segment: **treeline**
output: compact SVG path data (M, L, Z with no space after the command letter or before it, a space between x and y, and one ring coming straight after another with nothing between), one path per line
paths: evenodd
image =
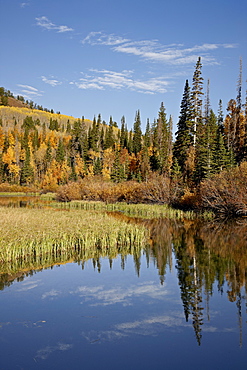
M201 58L198 58L193 75L191 87L187 79L185 84L178 123L174 142L172 136L172 118L167 116L165 107L162 102L156 118L151 122L147 120L145 131L142 133L140 112L137 110L132 130L128 130L124 116L121 120L120 128L111 116L108 124L98 115L89 126L83 118L61 125L55 117L42 123L28 115L21 123L16 121L11 128L2 120L0 130L0 181L13 184L28 185L33 184L44 191L57 189L59 185L66 185L87 179L95 177L115 183L121 183L127 181L142 183L146 183L161 176L168 183L169 197L172 203L176 203L176 199L181 199L189 204L191 199L195 201L195 196L203 183L214 176L221 175L247 161L247 104L242 104L242 61L240 67L236 99L231 99L227 106L227 114L224 118L222 103L220 99L217 114L211 109L210 102L209 80L204 95Z
M12 106L13 102L13 101L17 100L17 101L22 103L22 105L27 107L31 109L34 109L51 113L53 114L55 110L51 109L45 108L41 105L39 105L31 100L29 100L25 99L22 95L17 95L16 98L10 90L6 90L4 87L0 87L0 101L1 105L8 106ZM58 114L60 114L60 112L55 112Z

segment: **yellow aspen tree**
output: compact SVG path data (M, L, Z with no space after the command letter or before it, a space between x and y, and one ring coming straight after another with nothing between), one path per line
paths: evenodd
M75 172L77 176L82 178L84 177L86 173L85 168L85 164L83 160L78 153L77 155L76 153L75 162Z
M108 148L104 150L103 155L103 165L102 174L105 179L109 180L110 178L111 173L113 165L115 158L114 152L113 152L112 148Z
M3 151L4 145L4 133L2 127L0 127L0 155Z

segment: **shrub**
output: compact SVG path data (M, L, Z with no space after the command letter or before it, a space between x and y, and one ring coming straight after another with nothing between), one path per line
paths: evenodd
M158 203L160 204L169 203L170 195L169 196L170 182L169 178L159 175L152 175L152 176L147 183L141 183L134 181L130 181L118 183L113 183L109 181L105 181L100 177L92 177L85 178L77 182L72 182L64 186L60 186L56 194L56 199L60 201L83 200L102 201L108 203L114 203L123 201L129 203Z
M232 216L247 216L247 162L243 162L240 166L230 170L222 171L220 174L216 175L210 179L206 180L201 183L200 189L201 207L214 211L216 213Z

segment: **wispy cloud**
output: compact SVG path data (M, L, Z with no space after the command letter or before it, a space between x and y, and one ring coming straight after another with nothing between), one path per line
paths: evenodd
M106 306L116 304L121 304L125 306L132 305L132 299L138 297L148 297L153 299L164 300L164 297L167 296L167 292L164 288L164 286L159 286L152 282L148 282L132 286L131 286L126 289L120 286L110 289L106 289L102 286L91 287L83 286L77 288L76 291L71 292L71 294L75 294L80 296L88 302L92 301L91 306Z
M54 30L58 32L59 33L69 32L74 31L73 28L71 28L67 26L61 25L62 26L56 25L49 20L46 16L41 16L43 17L36 18L36 24L44 29L49 30Z
M61 292L54 289L52 289L52 290L43 294L41 298L44 299L49 298L53 299L53 298L58 296L62 293Z
M145 60L148 60L154 62L160 62L172 65L181 65L195 63L198 57L201 56L204 64L218 64L217 59L210 53L213 51L220 48L231 48L236 47L236 44L225 44L205 43L201 45L196 45L190 48L187 48L180 44L163 45L156 40L150 40L132 41L112 34L108 35L101 32L91 32L81 41L82 44L99 45L103 45L110 46L113 51L137 56Z
M37 351L35 358L45 360L47 359L49 355L56 351L66 351L72 349L73 345L71 344L62 343L58 343L54 346L48 346Z
M34 280L30 281L29 280L24 282L19 286L18 287L17 291L28 291L35 288L39 286L39 284L40 280L32 281Z
M28 2L22 2L20 5L21 8L25 8L25 7L30 5L30 3Z
M106 35L108 34L104 34L101 32L91 32L81 41L83 45L84 44L88 43L92 45L100 45L98 44L112 46L120 44L131 41L128 39L126 39L120 36L117 36L113 34Z
M29 90L29 91L38 92L38 89L35 88L31 86L27 85L18 84L18 86Z
M55 79L48 79L47 77L43 76L41 76L42 81L45 83L50 85L54 87L58 85L60 85L63 83Z
M42 96L42 92L40 91L36 88L32 86L28 85L19 84L17 85L20 89L21 88L19 92L15 95L21 95L25 98L27 99L31 99L38 96Z
M143 80L133 78L134 71L128 70L124 70L120 72L105 70L90 69L88 74L82 73L83 77L79 81L74 83L78 88L83 89L91 89L104 90L107 88L122 90L120 89L127 89L138 92L151 94L158 93L163 93L167 91L167 88L170 83L163 77L155 77Z

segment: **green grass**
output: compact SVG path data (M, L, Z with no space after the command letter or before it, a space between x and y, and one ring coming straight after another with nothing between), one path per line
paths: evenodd
M130 224L115 219L109 216L105 213L95 211L75 210L39 209L17 208L6 208L0 207L0 227L1 231L0 242L0 256L1 272L17 271L24 268L36 268L48 263L72 258L76 259L81 258L85 260L92 258L104 257L115 258L120 252L122 255L140 253L141 249L145 245L148 232L143 226Z
M118 211L123 213L129 216L145 218L158 218L162 217L180 220L187 219L191 220L196 218L199 216L206 220L210 220L214 218L214 214L211 212L204 212L200 214L193 211L184 211L177 209L172 208L167 205L149 204L128 204L123 202L119 203L107 204L103 202L87 201L73 201L69 202L54 202L52 206L58 207L64 209L76 209L87 210L110 211Z

